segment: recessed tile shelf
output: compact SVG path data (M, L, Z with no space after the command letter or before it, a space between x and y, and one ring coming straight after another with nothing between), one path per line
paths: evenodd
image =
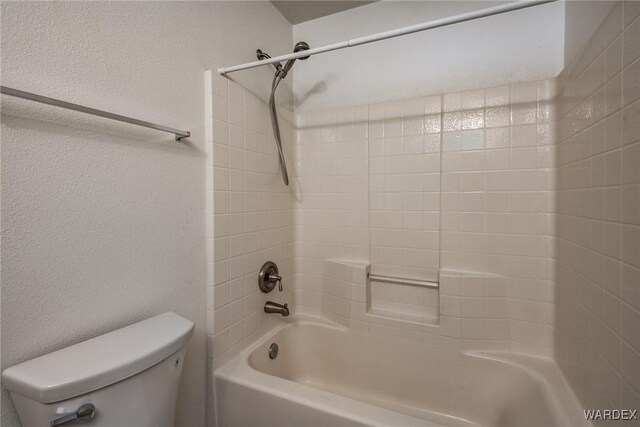
M385 318L421 324L435 325L438 323L439 297L438 283L423 280L399 278L397 277L369 274L367 282L367 313L372 316Z

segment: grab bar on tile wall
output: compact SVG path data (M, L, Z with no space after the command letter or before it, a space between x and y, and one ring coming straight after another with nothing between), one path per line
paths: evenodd
M373 281L393 283L424 287L435 288L439 288L439 283L437 282L425 280L402 278L403 277L380 275L368 273L369 280Z
M172 133L175 135L175 140L179 141L184 138L190 137L190 132L169 127L141 120L80 105L44 96L4 86L0 86L0 93L45 104L59 107L84 113L102 117L139 126L145 127L165 132Z

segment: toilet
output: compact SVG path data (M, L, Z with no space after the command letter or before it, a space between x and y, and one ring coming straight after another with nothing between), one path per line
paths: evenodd
M85 425L93 427L144 427L173 426L179 382L183 366L187 343L194 329L194 323L172 312L168 312L6 369L1 375L3 385L10 393L23 427L62 426Z

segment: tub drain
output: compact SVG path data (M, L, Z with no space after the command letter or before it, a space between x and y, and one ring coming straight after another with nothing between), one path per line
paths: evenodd
M279 349L277 344L276 343L272 343L269 348L268 354L270 359L274 359L277 357Z

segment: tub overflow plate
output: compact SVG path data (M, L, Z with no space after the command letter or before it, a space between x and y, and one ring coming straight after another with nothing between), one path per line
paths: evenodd
M276 343L272 343L269 348L268 354L270 359L274 359L277 357L279 350L278 346Z

